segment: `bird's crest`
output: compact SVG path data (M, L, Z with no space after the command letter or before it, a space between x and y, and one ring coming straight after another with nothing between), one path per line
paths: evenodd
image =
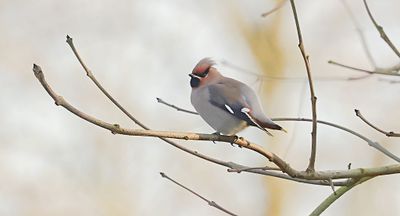
M203 74L212 66L216 64L211 58L202 58L204 59L200 60L193 70L192 73L198 75Z

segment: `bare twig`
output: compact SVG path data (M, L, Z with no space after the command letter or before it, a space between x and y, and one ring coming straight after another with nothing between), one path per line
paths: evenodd
M255 170L266 170L281 171L280 168L276 167L273 167L265 166L263 167L248 167L242 168L230 169L226 170L229 172L233 172L240 173L244 171Z
M290 81L303 81L308 78L301 76L274 76L256 73L234 64L226 60L222 60L219 62L223 65L233 69L241 73L247 74L253 76L257 77L257 81L263 82L265 80L269 80ZM332 76L323 76L319 77L313 76L313 80L324 81L351 81L356 79L357 78L349 77L351 78L346 77Z
M345 1L342 1L350 16L356 28L363 46L365 52L368 58L374 69L370 70L350 66L330 60L329 59L328 63L338 66L346 68L351 70L363 72L369 74L362 77L351 78L351 80L357 80L362 79L374 74L394 76L400 76L399 72L400 70L400 63L397 64L391 67L383 68L377 67L377 66L369 50L364 37L358 23L355 18ZM364 0L364 4L368 14L371 20L383 39L400 58L399 52L383 30L382 26L378 25L371 13L366 0Z
M400 80L388 79L383 78L379 78L378 81L390 83L388 84L396 84L400 83Z
M400 133L396 133L392 131L390 131L388 132L381 129L376 126L370 122L365 118L362 116L361 112L357 109L355 109L356 116L357 116L364 122L371 127L379 132L384 134L389 137L400 137Z
M266 12L261 15L262 17L266 17L275 12L281 8L283 7L283 6L287 1L288 0L283 0L277 4L274 8Z
M386 34L382 26L379 25L374 18L369 8L366 0L363 1L368 14L372 22L379 33L381 37L388 45L399 58L400 58L400 53L395 46L391 41L387 35Z
M329 59L328 63L331 64L349 69L356 71L362 72L370 74L376 74L394 76L400 76L400 75L398 72L400 69L400 64L398 64L392 67L386 68L377 68L373 70L369 70L358 68L351 66L346 65L330 60Z
M312 138L311 153L309 164L307 168L308 173L309 172L314 172L315 170L316 151L317 137L317 121L316 102L317 98L314 91L313 82L311 74L311 70L309 62L309 57L306 53L304 48L302 36L299 22L295 5L294 0L290 0L294 18L296 26L299 44L298 45L304 61L307 73L307 75L309 83L311 98L312 112L312 130L311 134Z
M71 48L74 54L81 65L85 71L87 75L109 100L111 100L113 104L117 106L124 114L128 116L131 120L144 129L148 130L149 128L147 127L142 123L134 117L108 93L98 81L92 72L85 64L81 58L75 47L73 43L73 39L68 35L67 34L67 39L66 41Z
M395 155L381 145L377 142L373 141L366 137L350 129L340 125L330 122L321 120L317 120L317 123L333 127L347 132L353 135L358 137L363 140L367 142L367 144L384 154L394 160L400 163L400 158ZM168 103L163 100L158 98L158 102L165 105L175 109L179 111L186 112L186 113L198 115L197 113L189 110L183 109L172 104ZM297 121L312 122L312 119L304 118L271 118L272 121Z
M273 171L265 170L264 168L258 169L254 167L247 167L231 162L230 161L231 167L235 167L236 168L228 169L228 172L233 172L240 173L240 172L236 172L237 170L241 170L241 172L247 172L252 173L270 176L279 178L296 182L324 186L330 186L330 184L328 180L310 180L298 178L293 178L283 173L277 172L278 171ZM336 186L343 186L348 184L347 180L337 180L332 183Z
M157 102L165 105L177 110L178 111L185 112L190 114L199 115L198 113L193 111L181 108L172 104L166 102L162 99L157 97L156 100L157 98Z
M376 62L375 61L372 56L372 54L368 46L364 35L362 30L361 29L360 25L355 17L346 1L347 0L342 0L342 3L347 11L355 27L358 34L363 48L371 65L375 68L377 68Z
M400 163L400 158L385 148L377 142L370 139L366 137L361 134L343 126L329 122L321 120L317 120L318 123L333 127L347 132L353 135L358 137L363 140L367 142L367 144L392 159ZM312 122L312 119L302 118L272 118L273 121L301 121Z
M348 191L352 189L354 187L374 177L372 176L368 177L358 178L355 178L349 181L349 184L345 186L343 186L337 190L324 200L310 215L311 216L317 216L321 214L324 211L334 202Z
M360 25L356 19L349 6L346 2L346 0L342 0L342 3L347 11L355 27L361 42L361 44L371 65L375 68L377 68L376 62L375 61L372 56L372 54L367 44L364 33L363 32L361 29ZM371 76L371 74L367 74L365 75L364 75L356 77L349 77L348 79L353 81L367 78Z
M161 172L160 171L160 175L164 178L165 178L182 188L188 191L206 202L211 206L226 213L227 214L234 216L237 215L224 208L215 202L204 197L199 194L193 190L185 186L173 179L166 175L165 173Z

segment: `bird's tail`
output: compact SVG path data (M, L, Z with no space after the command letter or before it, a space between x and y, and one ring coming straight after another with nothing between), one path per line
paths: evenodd
M266 119L266 121L261 121L256 118L254 118L248 110L243 110L242 108L242 112L247 116L250 121L249 123L259 128L267 133L268 135L273 136L267 129L281 130L287 133L287 131L283 128L277 124L273 122L269 119Z
M286 131L284 128L277 124L271 121L272 122L258 122L258 123L261 127L275 130L280 130L286 133L287 133L287 129Z

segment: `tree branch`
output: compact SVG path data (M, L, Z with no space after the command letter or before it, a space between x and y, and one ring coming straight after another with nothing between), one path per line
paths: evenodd
M282 171L290 173L295 173L295 171L285 162L273 153L265 150L261 147L248 141L243 138L238 138L234 136L228 136L213 134L200 134L192 133L176 132L160 131L133 129L122 128L117 124L113 124L105 122L99 119L93 117L79 110L70 104L62 97L55 93L52 89L48 84L40 67L35 64L33 69L37 78L48 93L54 100L56 105L61 106L77 116L91 123L108 130L115 134L119 134L133 136L137 136L158 137L178 139L189 140L217 141L237 144L239 146L256 152L262 155L275 164L280 167Z
M350 16L353 21L359 35L365 52L370 62L374 68L373 70L369 70L355 67L343 64L330 60L327 63L346 68L352 70L366 73L369 75L373 75L373 74L393 76L400 76L399 72L400 70L400 63L388 68L383 68L377 67L375 61L374 61L365 41L365 39L359 26L351 11L345 1L342 1ZM396 54L400 57L399 52L394 45L390 40L384 31L382 26L378 25L371 13L366 0L364 0L364 4L367 11L369 17L380 34L382 39L387 43ZM363 76L365 77L353 78L352 80L360 79L365 78L370 76Z
M178 106L165 102L163 99L157 97L156 100L157 98L157 102L165 105L177 110L178 111L187 113L196 115L200 115L198 113L193 111L178 107Z
M206 160L232 169L242 168L246 167L230 162L226 162L212 158L189 149L167 139L165 138L171 138L187 140L195 139L200 140L218 141L232 143L232 142L246 148L252 148L256 151L263 152L262 148L251 143L243 139L235 139L234 137L211 134L177 133L174 132L152 131L148 129L142 130L135 130L122 128L117 124L108 123L92 117L82 112L68 103L65 99L54 92L45 79L44 75L40 66L34 64L33 69L35 75L46 91L53 99L57 106L62 106L72 113L89 122L110 131L114 134L121 134L135 136L148 136L157 137L182 150L195 156ZM298 179L295 177L282 174L276 174L269 171L257 170L249 170L249 172L271 176L311 184L328 185L323 181L313 181L318 179L310 179L310 181ZM274 163L280 163L285 169L289 168L290 173L297 173L281 159L274 154L269 152L265 152L261 154L270 157ZM339 182L338 185L343 185L343 182Z
M400 137L400 133L396 133L392 131L390 131L388 132L381 129L374 125L362 116L361 112L357 109L355 109L356 116L358 117L365 123L371 127L379 132L384 134L389 137Z
M368 145L374 148L388 157L400 163L400 158L385 148L377 142L370 139L350 129L337 124L321 120L317 120L318 123L330 126L347 132L353 135L358 137L363 140L367 142ZM273 121L301 121L312 122L312 119L302 118L272 118Z
M309 172L314 172L315 170L316 151L317 139L317 120L316 103L317 97L315 96L312 77L311 74L311 70L309 62L309 57L306 53L304 48L302 36L300 27L297 14L295 5L294 0L290 0L294 18L296 26L299 44L298 45L304 61L307 73L308 80L309 84L311 97L312 113L312 130L311 134L312 138L311 153L309 164L307 170Z
M290 81L302 81L307 78L306 77L298 76L275 76L260 74L250 71L234 64L226 60L221 60L220 63L239 72L257 77L257 81L263 82L265 80L269 80ZM313 80L324 81L352 81L358 79L360 79L360 77L344 77L334 76L330 77L324 76L319 77L317 76L313 76Z
M346 65L330 60L329 59L328 63L334 65L346 68L352 70L366 73L371 74L375 74L393 76L400 76L400 75L398 72L400 69L400 64L397 64L391 67L387 68L376 68L373 70L368 70L351 66Z
M400 58L400 53L395 46L391 41L387 35L386 34L382 26L379 25L374 18L369 8L366 0L363 0L365 7L370 18L375 27L379 33L381 37L388 45L399 58Z
M267 170L280 171L278 172L282 171L277 167L273 167L266 166L262 167L248 167L242 168L230 169L226 170L229 172L233 172L240 173L244 171L253 170Z
M300 178L291 177L286 174L280 172L274 171L265 170L264 168L248 167L236 164L232 162L229 162L233 164L232 167L236 167L226 170L229 172L236 172L234 173L246 172L275 177L300 183L313 184L313 185L326 186L331 186L331 185L328 180L311 180ZM347 185L347 180L337 180L333 182L334 186L342 186Z
M361 43L361 44L368 59L371 65L375 68L377 68L377 67L376 63L368 46L364 35L359 23L358 22L350 8L346 1L347 0L343 0L341 1L348 13L355 27L360 39Z
M180 187L188 191L206 202L211 206L224 212L227 214L234 216L236 216L237 215L231 212L219 205L215 202L204 197L199 194L191 189L185 186L173 179L166 175L165 173L161 172L160 171L160 175L164 178L165 178L174 183Z
M358 178L355 178L350 180L348 185L344 186L343 186L337 190L324 200L310 215L311 216L317 216L321 214L324 211L334 202L348 191L352 189L354 187L374 177L372 176L368 177Z
M229 143L234 143L244 148L257 152L267 158L284 172L293 178L312 180L320 180L339 179L361 177L369 176L386 175L400 173L400 164L390 165L381 167L367 168L362 168L347 170L333 170L313 172L302 171L298 171L289 166L290 165L273 153L265 150L258 146L242 138L236 139L234 137L212 134L203 134L179 132L159 131L132 129L123 128L116 124L111 124L95 118L82 112L71 105L62 97L56 94L48 84L40 67L34 64L33 70L36 77L48 93L54 100L56 105L64 107L69 111L83 119L91 123L108 130L115 134L120 134L134 136L169 138L187 140L200 140L217 141ZM197 152L193 151L192 154L199 157ZM203 158L213 162L215 161L207 157ZM226 163L221 163L221 165L228 166L232 166ZM259 173L259 170L255 171L251 171L255 173Z
M342 130L347 132L353 135L358 137L363 140L367 142L367 144L384 154L394 160L400 163L400 158L395 155L381 145L377 142L375 142L364 136L350 129L340 125L333 123L321 120L317 120L317 123L322 124ZM157 97L157 101L160 103L175 109L182 112L198 115L198 113L188 110L181 108L177 106L164 101L163 99ZM271 118L272 121L297 121L312 122L312 119L304 118Z
M266 17L275 12L284 6L284 5L287 1L288 0L283 0L277 4L274 8L266 12L261 15L262 17Z

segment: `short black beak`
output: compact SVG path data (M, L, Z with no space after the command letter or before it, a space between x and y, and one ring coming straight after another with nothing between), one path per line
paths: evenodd
M191 73L192 74L188 74L191 78L195 78L199 79L203 78L199 76Z

